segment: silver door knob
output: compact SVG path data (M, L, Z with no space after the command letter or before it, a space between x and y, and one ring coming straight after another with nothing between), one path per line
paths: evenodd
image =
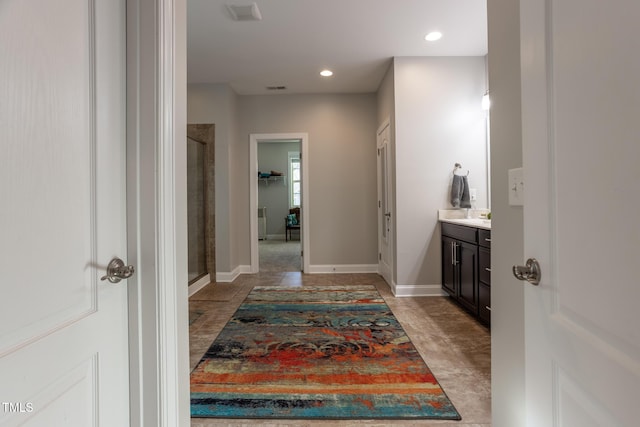
M517 279L525 281L525 280L534 285L538 285L539 284L541 272L539 262L534 258L527 259L526 266L513 266L513 274Z
M107 280L112 283L119 283L122 279L126 279L130 277L134 274L135 270L134 266L130 265L126 266L124 262L120 259L116 257L117 258L112 259L108 265L106 275L101 278L101 281Z

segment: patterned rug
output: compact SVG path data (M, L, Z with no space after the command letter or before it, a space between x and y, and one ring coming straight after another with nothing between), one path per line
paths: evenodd
M191 374L191 413L193 417L241 418L424 419L462 419L374 286L357 286L320 286L290 287L256 286L215 340Z

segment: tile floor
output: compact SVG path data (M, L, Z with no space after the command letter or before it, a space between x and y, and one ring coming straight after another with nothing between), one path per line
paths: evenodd
M232 283L212 283L190 298L190 347L191 369L193 369L209 346L255 284L268 285L301 286L319 284L374 284L405 329L407 333L462 416L462 420L457 422L425 420L351 420L347 421L331 420L246 420L193 418L191 427L238 427L242 426L263 427L350 426L363 426L378 427L385 426L490 427L491 417L490 364L490 333L446 297L395 298L384 280L376 274L323 274L305 275L300 273L266 272L253 275L242 275Z

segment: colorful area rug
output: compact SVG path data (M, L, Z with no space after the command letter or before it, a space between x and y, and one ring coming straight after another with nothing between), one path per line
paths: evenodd
M221 332L191 374L191 413L193 417L243 418L317 418L348 419L361 418L392 419L462 419L374 286L359 286L307 286L299 288L266 286L256 286Z

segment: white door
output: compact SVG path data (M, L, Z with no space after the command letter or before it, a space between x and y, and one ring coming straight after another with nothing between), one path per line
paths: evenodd
M129 424L127 293L125 281L115 284L100 280L110 259L117 256L126 260L125 163L125 0L3 0L0 6L0 426L125 426Z
M379 272L390 285L392 284L392 261L391 214L390 173L390 154L389 137L390 133L389 124L387 120L380 128L377 133L378 185L378 213L379 267Z
M546 427L637 426L640 389L640 288L636 269L640 259L640 228L637 222L640 205L640 44L637 34L640 4L637 0L521 0L524 189L525 195L525 257L537 258L541 266L541 281L538 287L525 283L526 407L527 425Z

